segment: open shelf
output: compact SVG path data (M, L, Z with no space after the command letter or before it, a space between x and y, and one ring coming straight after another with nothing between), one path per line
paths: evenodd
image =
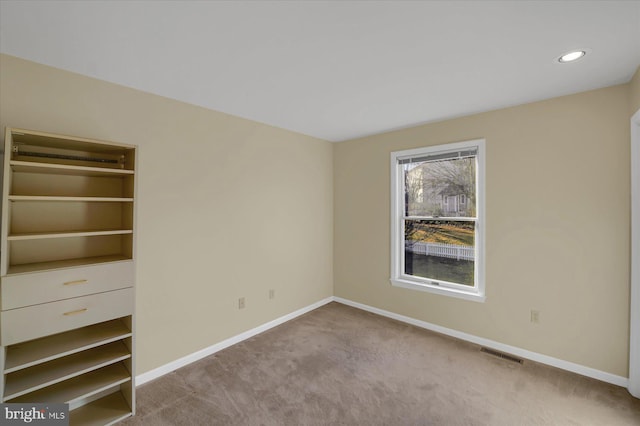
M117 319L42 338L14 345L7 348L4 372L6 374L30 367L99 346L129 337L133 334L121 320Z
M11 139L10 160L32 163L55 164L65 166L71 166L101 169L133 169L135 164L135 147L97 140L45 133L36 131L12 128L7 131Z
M42 264L47 267L49 262L53 262L110 256L121 256L132 259L132 232L112 234L87 236L67 235L63 238L23 239L8 242L9 271L15 266L24 265L33 265L28 269L35 271L34 264Z
M35 272L81 266L103 263L131 260L131 258L123 255L110 255L106 256L100 256L45 262L16 265L12 265L9 267L7 275L11 275L24 273Z
M69 175L82 176L97 177L121 175L130 175L135 174L133 170L94 167L67 165L61 164L54 164L11 160L10 165L14 172L29 173L39 173L63 175Z
M56 261L34 263L28 264L14 265L10 265L7 275L51 270L95 264L131 260L131 258L123 255L111 255L107 256L101 256L80 258Z
M24 395L10 400L9 403L20 403L36 401L40 403L72 403L79 400L87 398L131 380L130 374L126 367L120 362L91 372Z
M57 173L46 173L47 167L30 168L18 167L12 169L12 177L9 188L8 197L15 197L20 196L87 197L90 201L92 197L117 198L133 198L133 184L135 172L131 170L124 171L116 169L112 172L99 172L81 173L75 169L70 171L62 169L66 173L58 173L62 170L56 168L50 169Z
M127 230L118 229L114 230L87 231L77 232L62 232L40 233L35 232L33 233L26 233L10 235L8 237L9 242L10 241L29 240L38 239L61 238L78 237L103 236L108 235L133 234L133 230Z
M125 399L121 392L116 392L107 396L94 401L75 410L71 411L70 416L70 424L74 425L93 426L97 426L110 425L126 418L132 415L131 408Z
M69 233L74 232L88 232L118 230L133 230L133 202L116 202L112 199L107 202L94 201L89 202L66 199L62 201L39 200L17 201L9 203L9 227L8 232L9 240L18 240L14 236L20 235Z
M6 401L80 375L131 357L130 351L122 342L118 341L101 346L41 364L28 369L20 370L6 375L5 391L4 400Z

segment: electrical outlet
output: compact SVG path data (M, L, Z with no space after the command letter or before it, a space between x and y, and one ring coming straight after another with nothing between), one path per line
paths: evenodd
M240 309L244 309L245 307L245 299L246 298L242 297L238 299L238 308Z
M537 310L531 310L530 322L538 324L540 320L540 312Z
M270 289L269 292L269 299L274 299L275 297L275 291L274 289Z

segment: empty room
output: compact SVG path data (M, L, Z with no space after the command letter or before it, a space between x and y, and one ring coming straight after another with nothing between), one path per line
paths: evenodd
M0 0L0 99L2 211L0 245L0 424L12 425L640 425L640 1L116 1Z

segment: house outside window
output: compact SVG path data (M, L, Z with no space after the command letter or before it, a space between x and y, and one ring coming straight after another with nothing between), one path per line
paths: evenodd
M485 140L469 141L396 152L391 152L391 282L395 286L431 292L477 301L484 301L484 168Z

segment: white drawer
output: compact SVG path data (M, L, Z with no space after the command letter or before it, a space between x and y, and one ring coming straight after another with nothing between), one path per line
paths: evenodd
M118 289L130 287L134 284L135 274L133 261L94 265L53 271L27 273L3 277L1 281L1 310L6 310L71 298Z
M91 324L133 314L134 304L134 288L128 288L97 294L5 311L0 313L1 330L0 335L0 344L5 346L85 326Z

